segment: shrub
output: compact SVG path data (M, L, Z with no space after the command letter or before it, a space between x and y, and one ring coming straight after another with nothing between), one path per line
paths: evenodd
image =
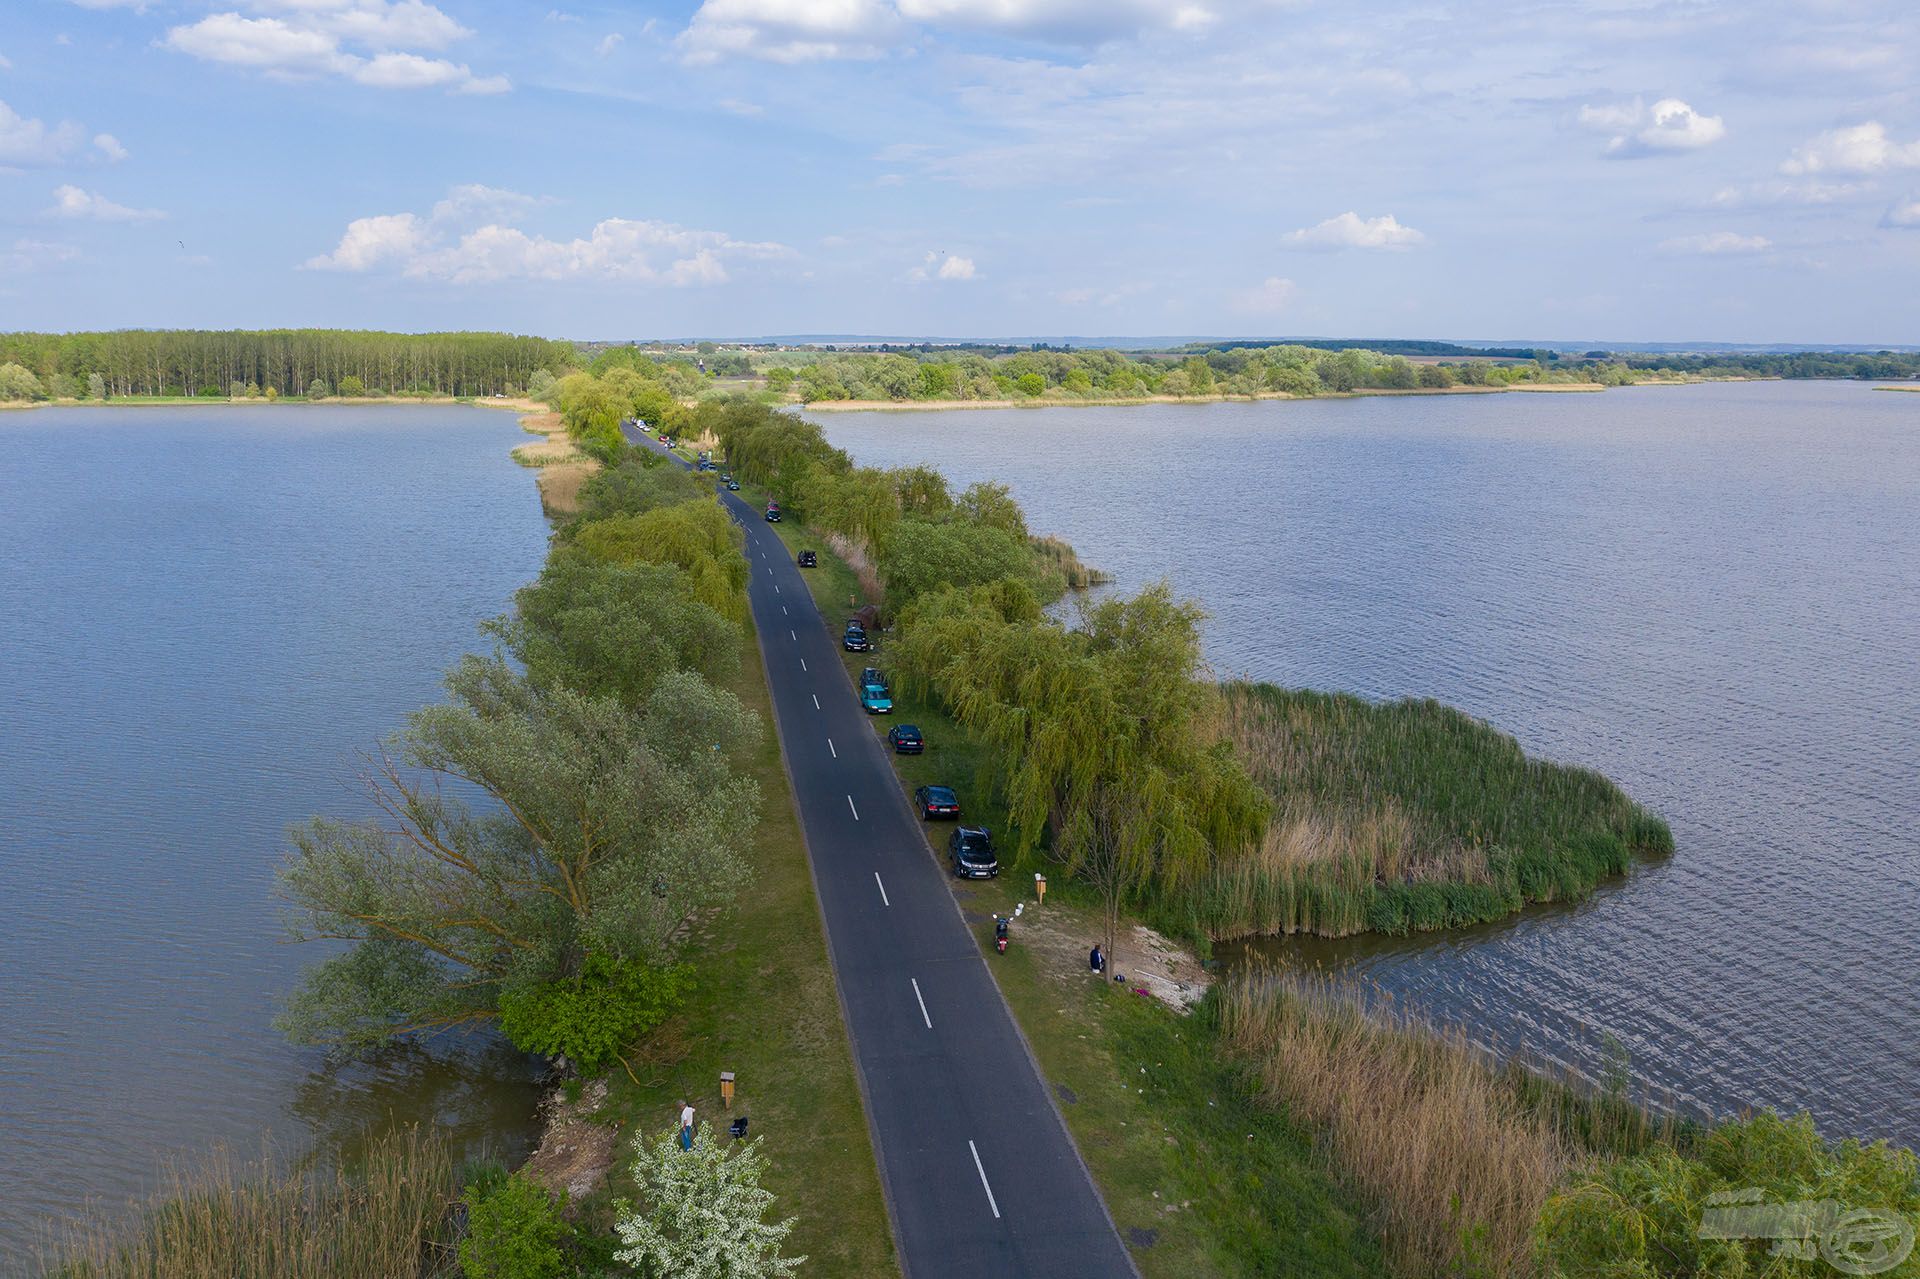
M1045 378L1041 374L1030 372L1019 376L1015 381L1015 387L1022 394L1029 397L1038 397L1046 390Z
M538 368L531 374L527 387L528 398L549 403L557 380L551 372L544 368Z
M87 380L87 390L88 398L103 401L107 398L107 388L103 376L96 372L88 375Z
M46 398L45 389L40 379L28 369L17 363L10 362L0 365L0 400L36 400Z
M561 1214L565 1197L557 1201L528 1177L518 1174L494 1182L470 1185L465 1192L470 1233L459 1245L459 1259L466 1279L559 1279L570 1270L562 1244L571 1232Z
M340 378L338 386L338 394L344 397L360 397L366 395L367 389L362 379L356 375L349 374Z
M309 399L317 400L326 398L329 394L328 384L322 379L316 378L311 381L307 390L307 395Z
M563 1056L587 1073L609 1063L622 1047L662 1022L692 985L691 969L683 965L661 967L596 953L587 958L579 975L551 981L510 983L501 990L499 1001L500 1027L517 1048L551 1057Z
M807 1258L783 1258L778 1251L795 1224L792 1218L772 1225L761 1220L775 1197L759 1185L767 1161L758 1151L759 1139L722 1146L706 1123L696 1129L691 1150L680 1149L677 1130L671 1128L651 1138L636 1136L633 1174L644 1205L642 1211L620 1203L615 1229L625 1247L614 1255L647 1279L773 1279L793 1273Z

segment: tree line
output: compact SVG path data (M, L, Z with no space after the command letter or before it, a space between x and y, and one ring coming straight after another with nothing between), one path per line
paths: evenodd
M479 396L520 393L539 369L562 373L580 358L573 344L536 337L480 332L411 334L317 329L248 330L128 330L58 334L20 332L0 334L0 365L14 367L10 398L99 398L133 396L277 396L388 394Z

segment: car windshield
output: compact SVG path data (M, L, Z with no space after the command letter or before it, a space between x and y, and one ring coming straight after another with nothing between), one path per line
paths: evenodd
M970 833L962 835L959 844L960 857L967 860L986 861L993 860L994 856L989 839L985 834Z
M955 794L950 788L937 786L927 788L927 796L930 801L937 803L952 804L957 802Z
M918 739L920 736L920 731L914 726L908 725L904 725L895 729L895 733L901 738L906 739Z

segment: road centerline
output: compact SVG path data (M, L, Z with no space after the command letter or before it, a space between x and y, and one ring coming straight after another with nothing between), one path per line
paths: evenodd
M969 1147L984 1190L985 1190L993 1216L998 1220L1001 1216L996 1201L984 1170L983 1165L974 1142L969 1138Z
M918 986L916 978L910 978L911 983L927 1029L932 1030L931 1020L921 991Z
M882 881L878 871L874 871L874 877L883 902L883 906L890 908L890 901L886 892L883 881Z
M854 820L858 821L860 820L857 808L854 804L852 796L848 793L847 798L850 810L853 814Z

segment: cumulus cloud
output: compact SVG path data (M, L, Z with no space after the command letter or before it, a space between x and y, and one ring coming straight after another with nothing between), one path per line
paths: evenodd
M1202 3L1168 4L1153 0L897 0L899 14L912 21L935 26L991 31L1076 44L1095 44L1155 26L1191 30L1210 26L1218 16Z
M1422 232L1401 224L1391 213L1363 220L1354 212L1348 211L1309 227L1295 230L1282 237L1282 242L1291 247L1328 250L1350 248L1401 251L1426 243L1426 237Z
M165 218L165 213L159 210L133 208L119 204L97 194L72 185L61 185L54 190L55 203L48 211L48 215L64 219L122 222L155 220Z
M1920 196L1909 196L1891 206L1882 217L1881 226L1889 228L1920 229Z
M902 36L899 14L884 0L705 0L678 40L688 61L698 64L736 55L783 63L879 57Z
M1904 143L1892 139L1883 125L1876 121L1840 128L1823 133L1796 150L1780 169L1790 175L1829 173L1864 175L1902 168L1920 167L1920 140Z
M351 221L334 251L307 259L304 269L362 273L384 268L409 278L468 284L515 280L614 280L682 287L718 284L729 279L729 264L789 257L791 249L776 243L739 241L723 232L687 228L660 221L613 218L598 222L585 237L558 240L492 219L542 202L535 198L478 185L457 188L426 217L411 213L376 215Z
M166 46L199 59L294 78L335 76L376 88L409 89L438 87L465 93L499 93L512 87L505 76L478 76L466 64L421 53L421 49L437 52L473 33L425 0L245 0L252 17L237 11L216 12L195 22L170 28L163 42Z
M974 259L957 255L928 252L921 263L908 272L906 277L909 282L920 283L931 281L969 281L976 278L977 271Z
M40 119L22 116L4 101L0 101L0 165L22 167L39 167L65 162L85 146L86 136L81 126L70 121L50 126Z
M1631 102L1581 107L1578 119L1583 126L1611 134L1604 149L1607 155L1624 158L1699 149L1720 140L1726 134L1722 117L1703 114L1682 99L1664 98L1649 107L1638 97Z
M1772 243L1767 237L1756 235L1744 235L1725 230L1667 239L1660 244L1661 250L1670 253L1697 255L1740 255L1764 252L1772 247Z
M615 52L624 42L624 34L617 32L612 32L602 38L595 46L595 52L597 56L606 57Z
M1280 277L1269 277L1256 287L1243 291L1235 300L1236 309L1248 314L1273 314L1285 310L1291 303L1297 292L1297 287L1292 280Z

